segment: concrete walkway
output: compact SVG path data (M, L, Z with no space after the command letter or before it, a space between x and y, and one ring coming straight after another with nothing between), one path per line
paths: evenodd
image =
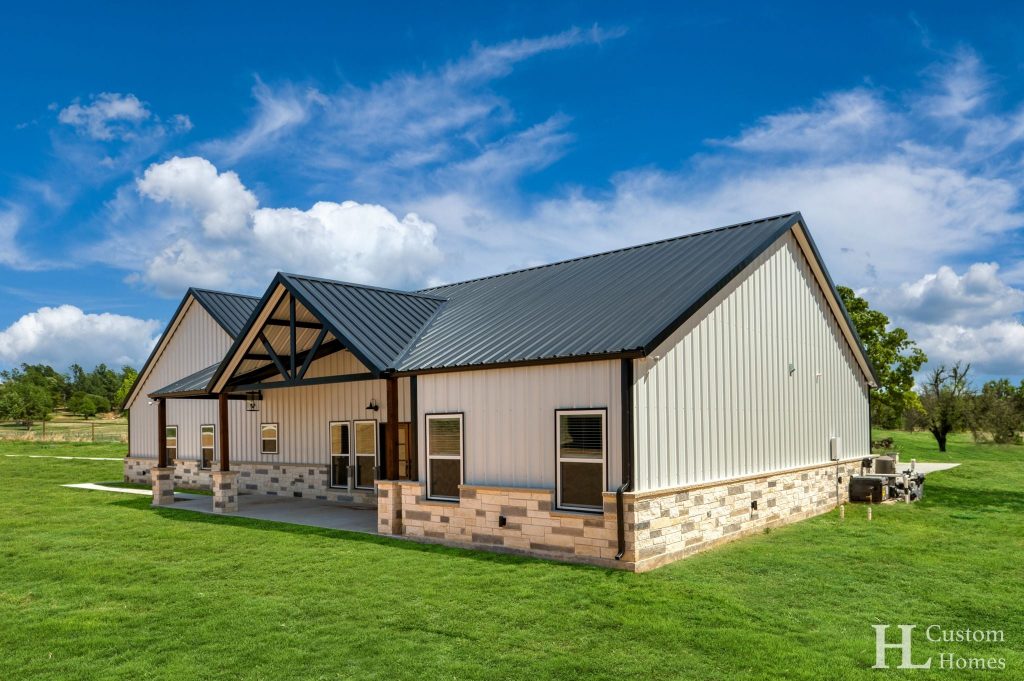
M927 475L931 473L954 468L959 466L959 463L930 463L917 461L915 464L915 471ZM910 467L910 461L901 461L897 467L897 472L901 473Z
M371 534L377 534L377 509L354 508L327 501L288 497L256 495L239 495L238 500L239 512L228 514L213 514L213 496L187 493L175 491L174 510L184 510L215 515L230 516ZM152 496L152 490L99 485L93 483L64 484L62 487Z
M239 495L238 500L239 510L235 513L218 515L231 516L371 534L377 534L377 513L375 509L363 509L353 508L326 501L289 497L257 495ZM177 502L178 493L173 508L210 514L214 514L212 507L213 496L188 495L195 498Z

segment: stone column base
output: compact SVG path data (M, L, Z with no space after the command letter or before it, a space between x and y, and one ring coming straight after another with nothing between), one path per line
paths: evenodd
M402 483L395 481L377 481L377 498L378 534L402 535Z
M237 479L239 475L239 471L212 471L211 475L214 495L213 500L213 512L218 513L235 513L238 509L238 484Z
M173 505L174 501L174 469L169 467L162 468L154 466L150 470L152 485L152 506L156 507Z

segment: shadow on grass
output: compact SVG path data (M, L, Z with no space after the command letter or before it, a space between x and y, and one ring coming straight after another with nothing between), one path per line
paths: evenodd
M160 516L174 521L239 527L248 529L331 539L341 539L417 552L421 554L431 553L486 562L511 565L544 564L577 570L596 571L609 574L632 574L625 571L582 563L568 562L558 559L524 555L499 547L489 550L479 550L418 541L409 537L402 538L351 531L226 515L215 515L187 509L153 508L148 498L132 498L112 502L112 504L133 510L152 512Z

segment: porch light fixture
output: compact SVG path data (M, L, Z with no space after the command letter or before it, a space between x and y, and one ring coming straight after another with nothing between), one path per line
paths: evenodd
M370 403L367 405L366 410L379 411L379 405L376 399L371 399Z
M245 393L246 407L246 411L251 412L259 412L259 403L262 399L261 391L249 391Z

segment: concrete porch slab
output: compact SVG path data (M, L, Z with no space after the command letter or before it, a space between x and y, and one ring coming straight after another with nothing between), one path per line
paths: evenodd
M377 511L373 509L357 509L326 501L289 497L254 495L239 495L237 512L215 514L220 516L239 517L372 534L377 534ZM176 501L172 509L213 514L213 496L188 495L194 498Z

